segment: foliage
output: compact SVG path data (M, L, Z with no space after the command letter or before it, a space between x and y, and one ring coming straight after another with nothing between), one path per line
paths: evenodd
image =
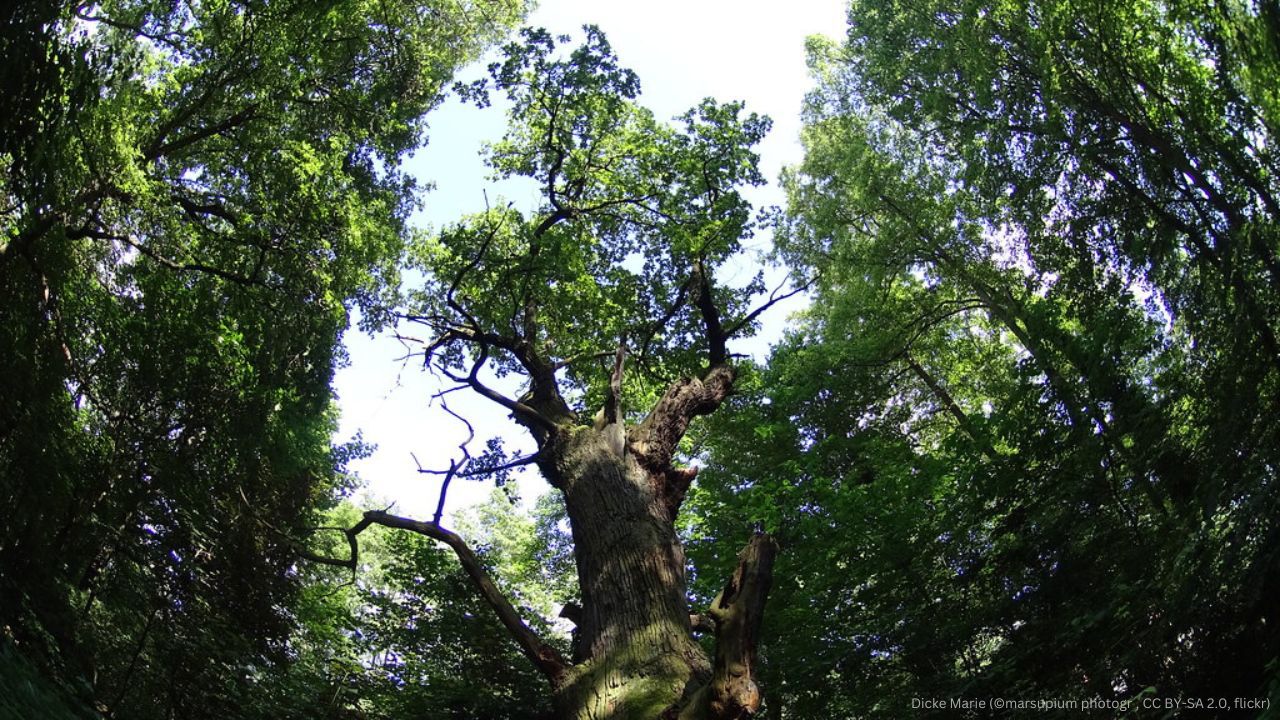
M636 451L663 507L674 513L695 473L672 464L689 421L727 403L688 443L706 464L678 520L690 557L692 607L706 608L729 574L746 528L767 529L783 543L764 631L761 675L770 717L903 717L920 697L1130 701L1143 697L1279 698L1279 649L1280 349L1279 11L1273 1L854 0L846 41L810 43L816 87L805 108L805 162L785 175L789 212L776 229L779 254L814 291L812 306L763 368L731 367L726 342L753 329L762 277L734 287L716 281L759 225L740 190L762 182L754 149L770 121L709 99L667 124L638 104L639 83L593 26L575 49L542 30L525 30L483 79L457 90L482 107L496 91L510 101L510 131L487 151L495 174L537 182L543 203L528 213L503 204L412 240L405 223L418 198L400 167L455 71L524 13L517 0L329 0L325 3L111 0L96 4L18 3L1 11L3 55L28 59L0 69L0 349L8 368L0 400L0 713L82 716L271 718L537 717L551 714L545 686L449 553L425 538L371 525L361 536L357 572L297 563L305 534L330 558L348 550L340 528L358 523L344 466L365 449L359 441L334 448L331 379L351 310L370 328L405 319L436 333L421 350L435 370L509 409L547 455L511 460L496 442L456 474L500 476L534 461L593 518L609 488L565 476ZM556 656L586 656L555 615L580 597L573 539L558 495L525 517L497 495L460 524L485 567ZM652 659L628 647L573 677L583 687ZM518 376L526 392L512 399L485 385L491 374ZM633 697L668 707L661 671ZM404 263L426 275L420 288L401 295L397 279Z
M442 367L463 375L471 369L458 341L471 339L493 349L494 370L535 376L536 385L549 386L537 368L564 366L564 390L576 400L575 409L600 406L609 374L593 361L612 353L622 337L639 372L627 375L633 407L647 407L663 381L695 371L705 359L705 332L694 299L696 276L711 276L754 230L750 207L739 188L762 183L753 147L769 129L769 120L744 112L741 104L706 100L676 119L676 126L660 122L636 102L640 83L633 72L621 67L601 31L587 25L583 44L565 55L545 30L524 29L521 40L505 48L505 60L490 67L491 77L462 88L464 95L485 106L492 92L502 92L510 102L508 133L488 149L488 163L499 177L528 177L540 186L543 204L529 216L507 205L497 206L421 239L411 251L412 261L426 273L426 284L412 295L407 318L437 330ZM758 278L743 288L715 287L715 302L724 309L726 328L746 315L748 301L760 290Z
M712 433L715 463L695 499L694 532L712 539L741 521L759 521L787 538L769 618L775 629L766 651L776 716L900 717L917 697L1131 700L1144 695L1264 697L1280 645L1271 595L1277 579L1275 471L1277 375L1276 233L1275 89L1258 82L1275 64L1274 8L1231 3L974 2L853 3L848 42L811 44L818 87L806 109L805 163L787 176L793 218L780 247L801 271L818 275L820 289L805 323L775 354L758 390ZM719 554L719 545L706 541L690 554Z
M8 363L0 403L0 507L9 521L0 532L0 624L12 629L24 653L58 673L92 679L98 707L126 717L236 715L244 677L288 659L283 642L293 623L285 604L296 581L294 541L335 493L349 487L342 466L361 446L330 447L334 421L329 388L349 310L358 307L369 324L394 297L407 215L417 200L398 160L421 141L422 115L436 104L454 69L500 35L523 11L519 2L229 2L173 3L115 0L92 4L18 3L5 11L4 48L32 62L6 67L5 110L19 119L0 130L0 352Z
M452 552L423 537L374 526L360 536L360 565L354 578L347 570L309 565L294 607L297 623L288 643L291 662L259 675L244 692L247 707L262 718L396 718L419 717L466 718L531 718L548 716L549 707L541 679L491 612L484 608ZM556 613L546 597L546 586L564 585L566 579L529 563L531 558L545 552L550 536L538 532L533 518L512 505L500 491L460 522L487 567L544 635L557 636L548 621ZM326 523L351 525L360 513L345 502L327 514ZM338 555L346 544L338 532L319 535L320 549ZM550 510L540 509L536 516L545 517Z
M384 588L368 588L361 594L367 606L360 623L361 645L376 659L381 651L381 665L373 675L374 692L362 692L362 702L387 717L520 718L550 717L550 706L544 680L533 668L489 609L481 604L469 579L462 572L454 555L425 538L392 531L386 534L386 561L383 572ZM531 518L521 515L499 490L479 508L473 520L462 520L462 528L472 526L472 544L524 616L545 637L554 637L547 619L555 614L545 593L560 578L544 578L544 571L530 562L540 543Z
M0 647L0 720L25 720L33 716L53 720L82 720L94 715L74 700L75 693L59 686L49 678L44 676L39 668L21 655L9 642L5 641Z
M507 594L516 604L531 609L544 624L555 620L561 606L578 598L576 571L572 554L572 541L567 532L567 517L563 499L555 493L544 493L537 498L529 512L515 506L516 500L503 489L494 491L486 501L464 512L457 522L458 532L493 564L496 578L508 587Z

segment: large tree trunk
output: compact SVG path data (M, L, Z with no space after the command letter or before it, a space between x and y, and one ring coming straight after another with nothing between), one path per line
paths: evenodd
M563 720L653 720L661 718L688 720L734 720L751 717L761 704L753 670L764 599L768 593L776 544L765 536L757 536L743 553L737 570L708 612L718 633L715 666L693 636L687 592L685 555L674 528L674 517L694 472L672 469L668 462L656 469L647 465L615 424L600 428L577 427L553 444L541 469L564 495L572 529L582 599L574 663L552 682L557 716ZM631 433L633 440L646 436L642 431Z
M564 495L572 528L582 600L575 663L554 689L558 715L565 720L599 719L649 720L673 714L693 692L710 680L711 661L692 636L686 587L685 556L674 529L672 508L662 495L665 479L647 470L611 436L610 429L578 428L566 436L545 470Z
M372 524L405 529L434 538L452 547L482 598L489 604L525 654L549 680L557 718L565 720L747 720L762 704L754 673L759 628L777 546L767 535L757 534L742 552L737 570L707 612L716 633L715 663L694 638L686 585L685 555L674 528L675 517L696 472L672 465L677 446L692 418L715 411L733 386L733 369L714 363L701 379L685 378L673 383L642 422L628 426L618 404L622 354L619 350L610 399L593 426L580 425L556 394L502 402L527 425L540 444L536 462L548 482L564 495L570 521L582 597L574 656L567 660L526 625L461 537L439 526L439 515L430 523L372 510L345 532L351 550L348 558L331 558L300 550L304 557L354 570L358 565L357 535ZM494 394L474 379L481 392Z

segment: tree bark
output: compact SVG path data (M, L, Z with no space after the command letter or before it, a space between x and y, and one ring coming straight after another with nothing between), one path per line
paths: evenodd
M653 720L680 706L695 689L708 682L712 664L693 637L686 594L685 556L663 493L666 478L642 466L635 454L611 441L618 432L611 424L601 428L578 427L566 433L543 470L564 495L573 535L582 602L576 661L553 691L558 716L564 720L608 719L613 720Z
M759 640L759 630L768 593L772 583L772 568L778 549L777 543L767 534L757 533L739 555L739 564L729 582L713 602L709 612L717 637L713 674L710 682L703 686L685 703L678 716L678 720L751 720L762 705L763 697L755 678L755 669Z
M731 392L736 373L716 351L702 378L685 378L672 384L642 421L628 428L619 398L623 351L618 349L608 402L594 425L563 424L541 444L539 466L546 479L563 494L571 527L583 604L577 611L578 637L573 662L552 683L554 705L559 720L653 720L658 719L737 720L751 716L760 703L750 672L773 555L746 574L752 588L741 594L752 597L755 611L711 607L718 635L728 628L730 656L738 659L727 671L718 660L714 674L711 660L694 638L687 593L686 558L673 524L696 470L676 468L673 463L679 441L694 417L714 412ZM723 334L711 338L712 348L723 345ZM735 702L755 692L755 701ZM719 326L708 318L709 331Z
M351 550L349 558L328 558L300 549L305 558L353 569L358 566L357 534L373 523L424 533L453 547L474 585L530 659L549 680L557 720L746 720L761 706L753 675L758 633L777 545L759 534L742 554L738 570L699 628L714 624L719 646L715 664L694 637L687 591L686 559L673 522L697 469L675 467L673 461L680 440L693 418L714 412L731 392L736 373L729 364L712 362L701 378L684 378L672 384L642 421L629 427L621 407L620 389L624 350L617 350L609 399L593 424L581 424L556 392L539 394L536 385L521 401L495 398L532 432L539 446L535 461L547 481L563 494L569 518L582 600L581 607L567 607L562 615L578 624L574 656L564 660L525 624L459 537L437 525L372 511L345 533ZM487 357L484 345L469 377L449 375L493 399L496 394L478 382L477 369ZM533 375L547 366L531 354L522 359Z
M776 545L763 534L749 544L735 578L710 610L722 648L714 664L694 638L688 599L685 554L675 531L671 484L686 486L693 473L648 465L630 442L618 453L613 427L575 427L556 444L542 470L565 497L573 536L583 604L577 615L578 641L574 663L552 687L557 715L561 720L646 720L688 718L712 720L749 718L759 706L759 695L750 673Z

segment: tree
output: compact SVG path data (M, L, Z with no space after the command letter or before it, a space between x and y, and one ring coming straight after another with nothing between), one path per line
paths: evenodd
M772 359L759 391L709 428L714 461L700 476L696 533L713 537L735 523L757 521L776 528L789 549L778 570L793 579L771 599L771 614L800 629L767 643L766 675L782 716L901 717L914 697L1101 698L1116 704L1180 693L1261 698L1273 693L1279 639L1268 594L1276 579L1275 470L1276 312L1272 256L1276 251L1274 93L1256 81L1275 65L1274 6L1227 3L852 3L848 41L812 46L819 87L806 108L806 161L787 177L792 221L779 238L794 267L819 278L808 321ZM715 552L695 542L692 556Z
M415 190L398 165L421 140L422 115L438 102L455 69L501 35L524 12L521 2L162 2L111 0L99 3L10 3L4 11L4 126L0 133L0 352L7 360L0 400L0 506L8 519L0 533L0 625L47 668L92 684L99 710L133 717L222 715L245 666L285 660L297 538L346 483L341 468L354 448L334 448L330 384L349 310L360 307L369 323L394 290Z
M491 69L491 77L463 89L467 96L485 105L490 91L504 92L512 104L509 132L490 149L489 163L499 175L531 178L541 188L542 206L530 217L510 207L493 207L418 242L410 255L429 277L399 318L433 333L420 347L424 363L457 384L440 395L466 388L504 407L536 443L536 453L512 459L498 448L451 463L444 480L534 465L565 500L582 603L568 610L577 625L575 651L567 658L528 628L458 536L438 524L372 511L348 531L354 550L357 533L375 524L415 531L449 544L523 650L549 681L557 715L564 718L746 717L761 703L753 672L758 630L776 545L762 534L749 542L733 578L708 610L718 634L714 663L694 637L686 588L686 560L673 523L697 469L678 467L681 441L693 419L713 413L732 391L737 375L727 343L749 331L766 304L751 310L748 302L762 290L759 277L744 287L723 286L715 274L753 231L752 211L738 188L761 183L752 148L770 124L735 105L705 101L681 117L677 127L660 124L634 101L640 89L635 74L619 66L601 32L588 26L584 43L563 58L556 58L557 41L542 30L526 30ZM518 398L502 393L489 377L494 374L524 383Z

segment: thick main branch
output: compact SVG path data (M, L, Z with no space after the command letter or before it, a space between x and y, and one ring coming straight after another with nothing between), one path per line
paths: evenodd
M650 469L662 469L669 466L679 443L693 418L714 412L731 392L736 375L734 368L726 364L712 366L701 378L681 378L670 385L646 418L628 432L629 449Z
M713 367L725 363L727 356L727 346L728 335L724 330L720 317L720 311L714 300L709 273L703 262L699 261L694 265L693 280L696 289L695 304L702 316L708 348L708 363Z
M716 638L715 658L710 681L698 689L683 706L677 716L679 720L748 720L756 715L762 703L762 697L755 680L760 627L767 598L772 582L773 565L779 546L768 534L756 533L739 555L739 562L731 578L710 606L707 616L696 616L703 631L714 627Z
M761 705L761 695L754 678L760 630L765 604L772 582L773 565L779 546L768 534L757 533L739 555L739 563L730 581L711 605L709 613L716 627L716 650L712 680L709 686L708 717L712 720L739 720L753 716Z

